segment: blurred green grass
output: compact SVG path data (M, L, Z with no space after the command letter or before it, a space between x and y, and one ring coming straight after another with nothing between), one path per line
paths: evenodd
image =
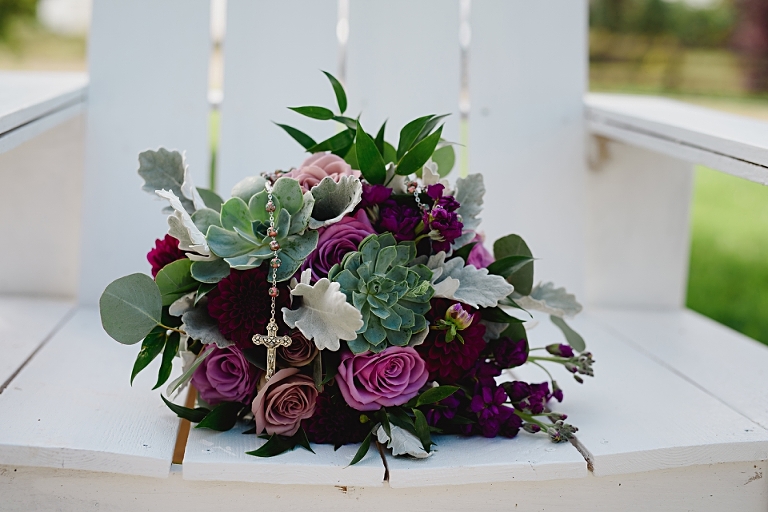
M688 307L768 345L768 246L768 187L728 175L703 167L697 167L692 214L692 237L687 302Z

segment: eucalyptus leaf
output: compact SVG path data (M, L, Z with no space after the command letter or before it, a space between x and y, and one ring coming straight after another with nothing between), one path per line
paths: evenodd
M227 431L234 427L237 421L239 413L243 409L244 405L238 402L222 402L212 410L197 424L195 428L205 428L217 431Z
M295 128L284 124L274 123L279 127L283 129L289 135L301 145L304 149L308 149L317 144L310 136Z
M191 421L189 422L197 423L201 421L206 415L210 413L209 409L200 407L198 408L192 409L177 405L168 400L163 396L161 394L161 398L166 405L179 417Z
M189 259L185 258L168 264L159 271L155 277L155 281L161 293L163 306L168 306L181 297L198 288L199 284L191 275L190 270L192 263Z
M442 133L442 126L432 134L420 141L401 158L397 165L396 174L406 176L415 172L425 164L433 154Z
M333 119L334 115L332 111L324 107L316 106L302 106L300 107L287 107L291 110L307 117L319 120L328 120Z
M567 324L564 319L556 316L550 315L550 319L563 333L569 345L578 352L583 352L586 348L586 344L582 337Z
M495 259L498 260L512 256L521 256L531 258L532 254L524 240L518 235L512 234L499 239L494 243L493 250ZM531 261L518 270L507 279L515 288L516 292L521 295L529 295L532 291L534 275L534 263Z
M371 137L364 131L358 121L356 134L355 149L357 160L362 174L370 184L383 184L386 178L386 168L384 160Z
M133 367L130 380L131 386L137 374L148 366L162 351L165 344L166 334L166 329L162 328L158 326L153 329L144 339L140 350Z
M340 112L341 115L346 111L347 107L347 99L346 94L342 85L335 77L326 71L322 71L330 81L334 91L336 97Z
M171 375L173 358L177 355L180 342L180 334L177 332L173 332L166 338L161 365L158 372L158 379L156 384L153 389L157 389L165 383Z
M148 275L136 273L118 279L109 284L101 296L99 303L102 326L109 336L121 343L130 345L137 343L143 339L160 323L162 312L162 299L160 291L156 283Z

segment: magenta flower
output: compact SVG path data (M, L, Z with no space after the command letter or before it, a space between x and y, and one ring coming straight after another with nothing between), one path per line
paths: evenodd
M528 357L528 344L526 339L515 340L505 337L492 341L491 344L496 363L502 368L508 369L520 366L526 362Z
M313 282L325 277L332 266L340 262L346 253L356 251L361 241L366 237L375 232L364 210L359 210L353 215L345 216L337 223L319 230L319 237L316 249L312 251L306 260L302 263L301 270L311 269Z
M207 357L195 371L192 378L192 383L204 401L213 406L223 402L238 402L245 403L251 400L255 392L259 371L247 361L241 351L234 346L221 349L216 347L209 349L214 352Z
M472 242L476 242L475 246L472 249L467 260L467 265L472 265L476 268L485 268L495 261L495 260L491 253L487 250L483 244L483 240L480 235L476 235Z
M477 414L479 430L482 435L489 438L495 437L500 434L504 429L504 434L508 437L514 437L522 424L519 417L517 417L512 409L503 405L506 401L507 397L505 391L501 388L493 385L482 387L473 397L470 404L470 410Z
M338 181L343 176L354 176L359 178L361 174L359 170L353 170L350 165L339 156L329 153L315 153L304 161L299 168L286 173L285 176L295 178L299 183L305 192L317 185L326 177L331 177L334 181Z
M154 278L162 268L168 264L186 257L184 252L179 249L179 241L166 233L164 239L156 239L155 246L147 255L147 259L151 266L152 275Z
M348 352L343 355L336 379L342 395L349 406L360 411L374 411L382 407L402 405L418 394L419 390L427 382L428 374L424 361L412 347L390 347L377 354L368 352L356 355Z
M380 232L391 232L398 242L415 240L416 236L415 230L422 220L422 216L418 208L409 204L399 203L392 199L389 199L380 204L378 230Z

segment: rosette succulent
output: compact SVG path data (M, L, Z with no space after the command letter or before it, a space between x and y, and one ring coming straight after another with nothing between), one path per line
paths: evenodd
M435 293L431 285L432 271L423 265L405 266L416 257L415 245L411 242L397 244L390 232L379 235L370 235L362 241L357 251L348 253L340 264L333 265L328 275L329 279L338 283L348 302L352 304L361 312L364 324L358 331L358 338L347 343L354 354L367 351L380 352L389 346L407 346L413 335L427 330L427 323L424 315L430 308L429 301Z

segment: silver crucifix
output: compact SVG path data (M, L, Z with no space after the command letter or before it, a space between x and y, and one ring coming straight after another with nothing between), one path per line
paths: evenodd
M273 318L266 327L268 335L255 334L252 338L254 345L264 345L267 349L267 364L266 379L267 381L275 374L276 356L276 351L278 347L282 346L286 347L292 344L292 338L289 336L277 336L278 327Z

